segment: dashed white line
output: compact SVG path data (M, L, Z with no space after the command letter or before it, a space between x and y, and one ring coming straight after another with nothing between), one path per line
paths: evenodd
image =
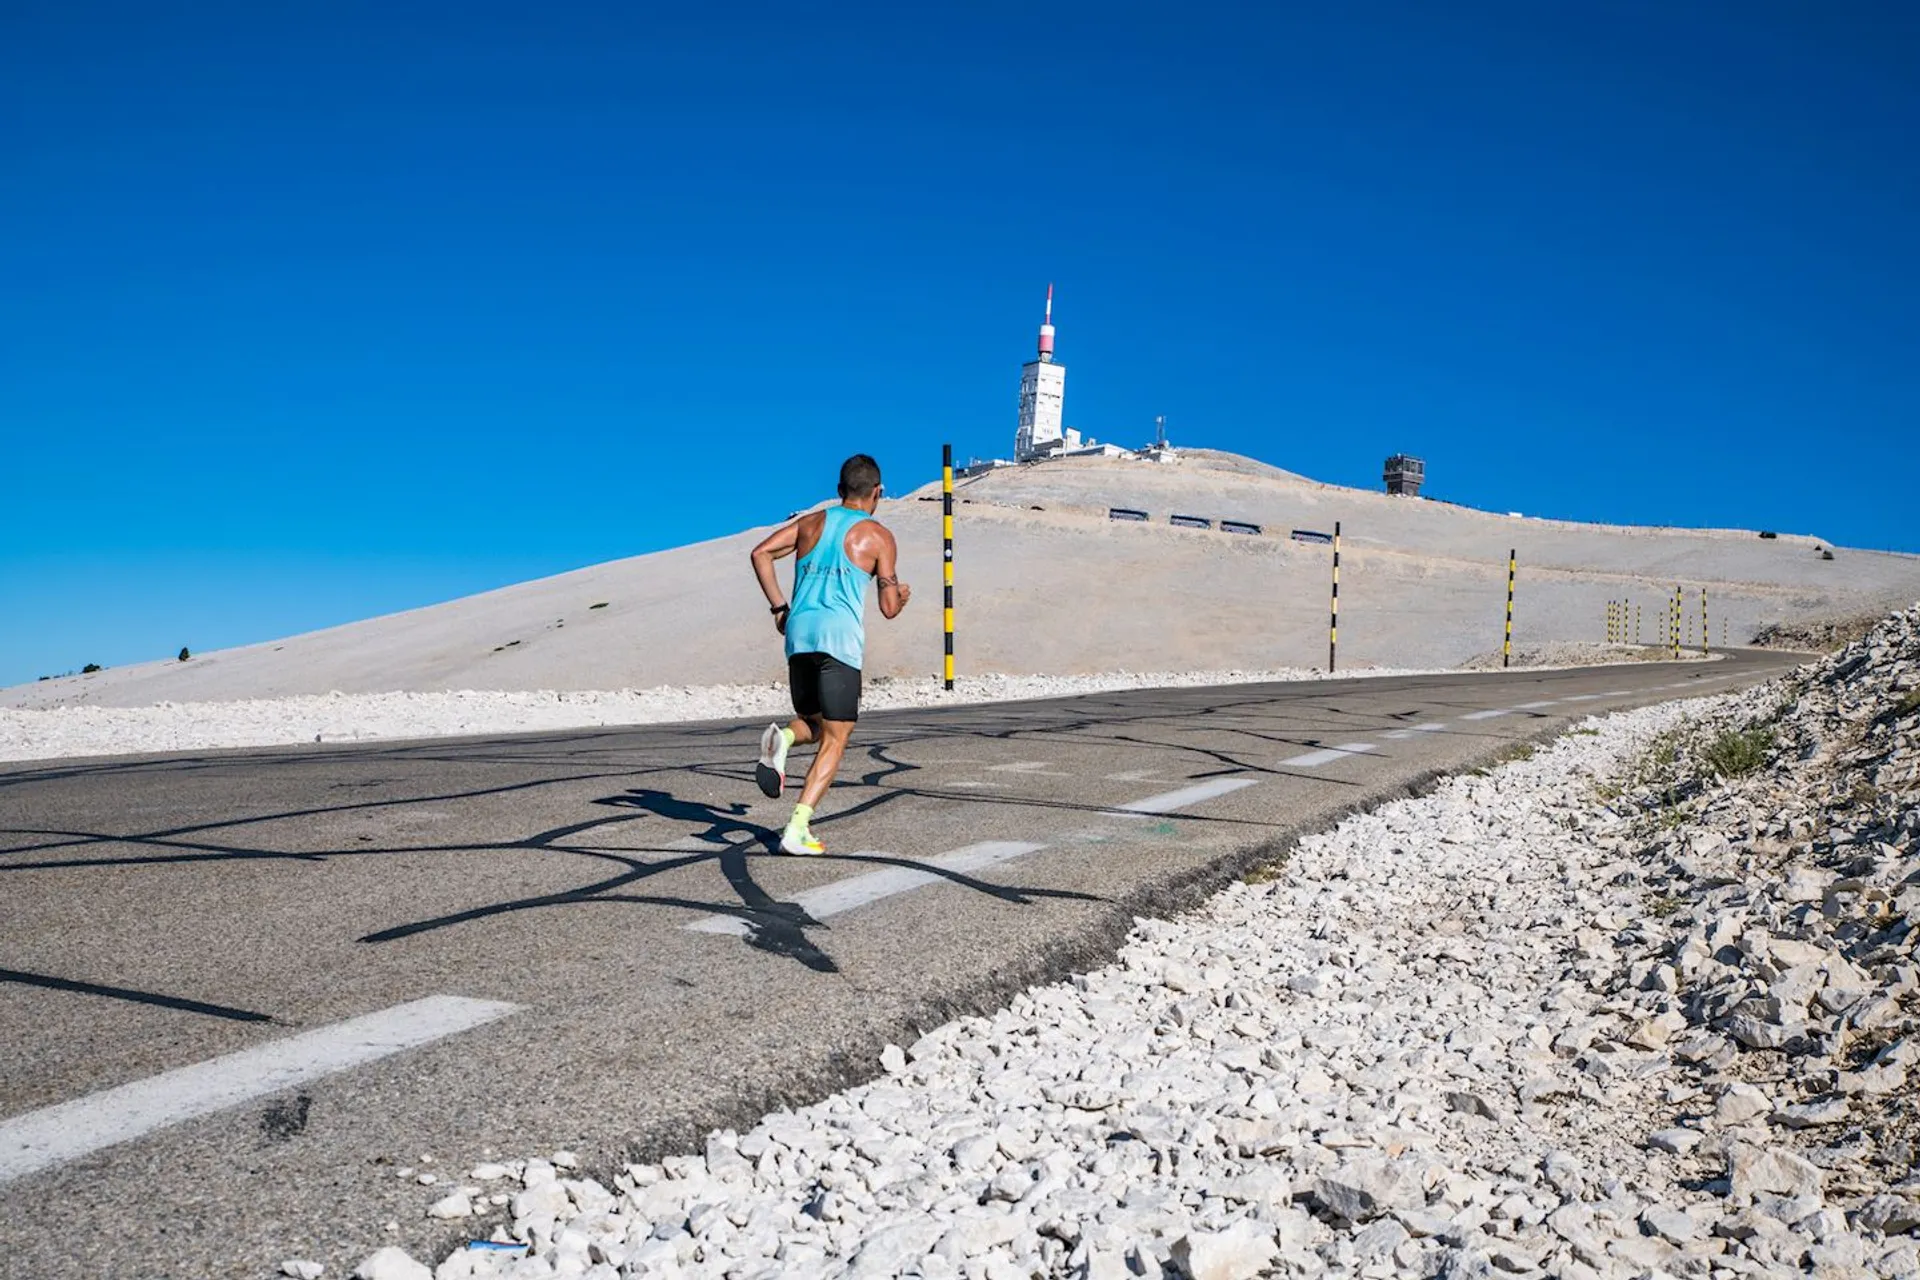
M1504 708L1494 708L1468 713L1460 717L1463 721L1481 721L1511 714L1511 710Z
M1280 762L1282 767L1295 767L1308 768L1335 761L1358 754L1374 751L1378 748L1372 743L1356 742L1313 751Z
M1045 849L1045 843L997 841L974 844L905 866L892 866L797 893L790 902L818 921L947 878L940 873L965 874ZM1115 814L1148 815L1165 813L1255 785L1255 778L1218 778L1114 808ZM744 936L752 929L751 921L740 915L722 914L703 917L684 926L689 932ZM898 856L869 850L852 857L889 858Z
M333 1024L34 1111L0 1122L0 1184L141 1136L151 1131L210 1114L493 1021L519 1009L515 1004L450 996L433 996Z
M1536 710L1557 705L1559 700L1552 699L1523 704L1519 704L1512 710L1521 711Z
M1163 814L1253 785L1256 779L1248 778L1219 778L1139 801L1115 807L1119 812L1144 815Z
M940 872L966 874L1044 849L1041 843L998 841L971 845L923 861L924 868L896 866L845 879L796 894L791 901L814 920L821 920L946 878ZM704 917L685 926L689 931L746 936L751 927L747 919L728 914ZM893 855L867 851L854 857L888 857Z

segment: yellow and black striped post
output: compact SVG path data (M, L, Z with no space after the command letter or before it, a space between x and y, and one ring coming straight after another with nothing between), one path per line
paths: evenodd
M953 530L953 514L954 498L952 446L946 443L943 448L942 502L943 506L943 587L944 688L951 691L954 687L955 671L954 663Z
M1506 604L1505 631L1503 645L1503 668L1510 667L1512 632L1514 592L1517 564L1517 549L1510 549L1509 558L1509 574Z
M1710 635L1708 605L1708 590L1703 586L1701 590L1701 648L1703 655L1710 652Z
M1336 670L1337 634L1339 594L1339 573L1341 524L1336 520L1333 538L1332 567L1332 586L1329 643L1329 674Z
M1612 644L1613 639L1614 615L1615 602L1609 599L1605 607L1605 619L1603 631L1604 643Z
M1641 616L1640 605L1636 603L1633 607L1633 625L1634 643L1637 647L1642 643Z

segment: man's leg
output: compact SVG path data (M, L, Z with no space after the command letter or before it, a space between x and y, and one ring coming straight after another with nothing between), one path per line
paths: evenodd
M824 845L810 833L810 822L818 805L824 798L839 770L854 723L850 721L821 720L818 735L819 747L806 776L801 796L783 834L780 847L785 852L793 854L817 854L825 852Z
M794 745L817 741L821 706L817 655L799 655L789 661L789 676L795 716L785 728L776 723L770 724L761 737L760 752L755 771L757 785L767 798L778 798L784 791L788 750Z
M855 723L848 721L822 720L819 748L806 776L800 802L816 809L830 787L840 767Z
M823 854L824 845L810 834L809 824L817 805L822 802L838 771L857 718L861 686L860 670L822 655L819 665L818 689L820 714L808 728L819 746L804 783L802 794L780 843L781 850L794 854Z

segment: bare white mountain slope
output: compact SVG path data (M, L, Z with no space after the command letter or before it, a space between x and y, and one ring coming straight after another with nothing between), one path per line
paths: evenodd
M1602 640L1606 601L1632 599L1649 643L1665 636L1667 600L1682 587L1688 631L1698 637L1701 588L1707 589L1713 642L1742 642L1764 623L1886 610L1920 596L1920 557L1839 549L1808 535L1577 524L1492 514L1441 503L1324 485L1233 455L1189 451L1171 463L1081 458L989 472L961 484L955 541L959 670L1026 675L1315 666L1326 661L1330 548L1289 539L1291 529L1342 530L1340 666L1448 667L1500 646L1509 548L1519 552L1516 644ZM783 672L780 643L748 570L747 551L771 524L713 541L594 566L454 601L267 643L26 685L0 693L0 706L84 704L124 706L313 694L449 690L601 690L776 681ZM901 542L904 576L918 593L902 618L889 624L870 611L869 675L931 676L941 668L940 511L937 483L881 508ZM1169 526L1173 514L1259 523L1258 536ZM1109 520L1113 506L1149 511L1145 524Z

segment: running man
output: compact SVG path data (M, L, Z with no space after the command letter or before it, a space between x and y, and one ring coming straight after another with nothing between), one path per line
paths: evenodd
M786 726L771 723L763 736L756 777L763 794L776 799L784 792L787 751L796 744L817 743L819 747L779 846L782 853L818 856L826 851L808 825L837 773L858 715L865 641L864 616L867 578L876 580L880 610L887 619L896 618L910 599L911 589L897 578L895 537L872 516L883 494L880 470L873 457L859 453L842 464L838 488L840 505L802 516L767 537L750 553L753 569L779 631L784 634L795 718ZM791 606L783 599L775 569L775 561L797 553Z

